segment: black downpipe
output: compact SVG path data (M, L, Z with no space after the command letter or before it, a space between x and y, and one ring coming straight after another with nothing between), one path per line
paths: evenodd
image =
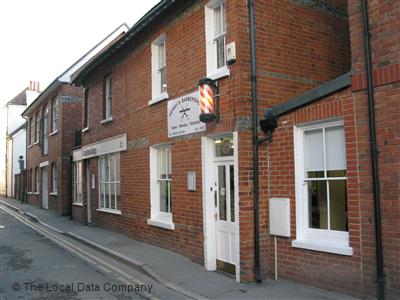
M69 183L70 201L69 200L70 208L70 219L73 219L73 199L74 195L73 186L73 180L74 180L73 176L74 168L73 161L73 157L71 156L68 157L69 163Z
M257 82L256 73L256 62L255 43L254 20L254 4L253 0L249 0L249 16L250 38L251 66L251 78L252 100L252 118L253 148L253 183L254 205L254 248L255 268L255 272L256 282L259 283L261 282L260 268L259 249L259 208L258 167L258 145L259 147L258 138L258 108L257 99L256 80Z
M378 299L384 299L384 284L383 261L382 233L381 226L380 190L378 168L377 149L376 136L375 121L374 98L374 94L372 78L371 56L370 41L370 35L368 19L368 9L366 0L361 0L361 6L364 30L364 40L365 62L367 77L368 110L369 112L369 123L370 145L372 170L373 186L374 202L375 224L376 252L377 282L377 291Z

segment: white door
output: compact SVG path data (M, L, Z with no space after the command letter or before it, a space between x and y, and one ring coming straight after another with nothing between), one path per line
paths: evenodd
M216 211L215 215L216 219L216 243L217 267L231 273L235 274L235 267L237 260L236 237L237 227L237 223L235 219L235 191L234 168L233 160L229 161L215 162L216 167L215 172L215 202Z
M47 209L48 209L48 171L47 167L42 167L42 172L41 176L42 180L42 208Z
M91 224L92 220L91 222L91 176L90 167L90 163L91 162L87 161L86 166L86 180L87 194L86 192L87 198L87 223L90 224Z

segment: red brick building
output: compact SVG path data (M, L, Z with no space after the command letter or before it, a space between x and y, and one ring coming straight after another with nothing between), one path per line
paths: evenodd
M193 1L162 1L150 11L121 39L74 74L73 83L84 86L82 148L74 150L74 217L180 253L204 265L207 270L221 269L232 273L241 281L259 280L275 272L274 261L277 256L277 270L282 277L361 296L375 294L376 272L374 202L369 141L369 123L364 63L362 11L358 1L254 1L219 0ZM399 290L399 237L398 134L390 130L398 125L399 5L390 1L379 3L369 0L375 92L376 118L382 227L384 281L387 296L396 297ZM199 80L207 77L218 83L219 120L207 123L199 122ZM262 121L264 108L270 108L259 131L257 116ZM278 236L276 256L274 249L274 235ZM278 127L272 133L275 118ZM389 107L382 104L389 101Z
M94 47L53 81L25 110L21 115L27 119L28 124L27 141L27 172L28 176L27 183L27 202L46 209L51 209L63 215L70 215L72 210L71 175L72 149L81 144L81 132L82 100L84 96L83 89L69 84L71 74L83 65L129 29L124 23Z

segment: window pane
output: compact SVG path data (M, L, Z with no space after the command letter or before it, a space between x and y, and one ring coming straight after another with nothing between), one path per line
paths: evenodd
M162 67L164 68L160 69L160 86L161 84L160 88L162 93L166 91L167 90L166 73L166 67Z
M225 36L222 36L216 40L217 52L217 68L221 68L221 67L225 66Z
M114 155L110 155L109 158L110 166L109 164L110 172L110 181L115 181L115 157Z
M170 179L172 179L171 161L171 150L170 148L166 148L166 152L167 166L167 177Z
M227 221L227 213L226 192L226 170L225 166L218 166L218 183L219 203L219 220Z
M305 171L319 171L324 170L324 166L323 159L324 161L323 150L323 137L322 128L317 130L312 130L304 132L304 151L305 167Z
M159 181L160 195L160 211L163 212L168 212L168 186L167 181L163 180L164 181Z
M217 36L222 33L221 22L222 24L221 20L222 14L221 10L221 6L217 6L219 7L214 8L214 36Z
M312 181L308 183L308 188L309 210L309 227L317 229L328 229L327 222L328 222L327 203L327 192L326 181Z
M105 157L104 158L104 180L105 182L109 182L110 167L109 164L109 157L107 156Z
M324 171L311 171L307 172L307 177L310 178L324 178Z
M115 195L116 193L115 188L115 184L111 184L109 185L110 187L110 208L112 209L116 209L115 204Z
M168 212L172 212L172 181L167 181L168 188L168 192L169 206Z
M346 163L345 142L344 131L343 127L333 127L331 128L326 128L325 132L325 136L326 142L325 140L326 156L326 166L327 170L342 170L346 169Z
M346 177L346 170L335 170L333 171L327 171L327 177Z
M234 152L233 145L233 137L226 137L215 140L215 146L216 154L215 152L216 157L233 156Z
M117 204L117 210L118 210L122 209L120 207L120 193L121 195L120 188L120 184L118 183L116 184L116 188Z
M116 170L115 179L116 181L120 181L120 154L116 154L115 156L115 160Z
M158 151L159 161L158 159L159 167L159 178L162 179L166 179L167 170L166 159L166 148L160 148Z
M104 208L105 206L105 200L104 202L105 196L105 185L106 184L102 183L100 185L100 207Z
M331 229L334 230L344 231L348 231L347 210L347 199L346 180L334 180L329 182L330 207L330 215Z
M160 44L159 45L158 47L159 51L159 68L163 67L165 64L165 44L164 42Z
M234 169L233 165L230 165L230 211L230 216L231 222L235 222L235 193L234 174Z
M110 192L109 190L110 186L109 184L105 184L105 208L109 208L110 206Z

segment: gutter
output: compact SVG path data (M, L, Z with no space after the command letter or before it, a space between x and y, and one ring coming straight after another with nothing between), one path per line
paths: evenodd
M377 283L377 295L380 300L385 299L384 291L385 285L383 267L383 253L382 238L381 219L380 196L380 191L378 167L377 142L376 141L375 115L374 102L374 94L372 76L371 49L370 40L370 36L368 14L368 8L366 0L360 0L363 25L364 42L365 64L367 79L367 90L368 102L369 124L370 146L372 170L373 188L374 204L375 226L376 259Z
M254 244L255 278L257 283L261 283L260 266L260 261L259 254L260 250L259 241L259 190L258 177L259 173L258 168L258 149L259 145L258 134L258 108L256 84L257 84L256 63L255 38L254 11L254 0L249 0L249 17L250 39L251 72L251 82L252 104L252 121L253 143L253 188L254 202L253 206L254 218Z

